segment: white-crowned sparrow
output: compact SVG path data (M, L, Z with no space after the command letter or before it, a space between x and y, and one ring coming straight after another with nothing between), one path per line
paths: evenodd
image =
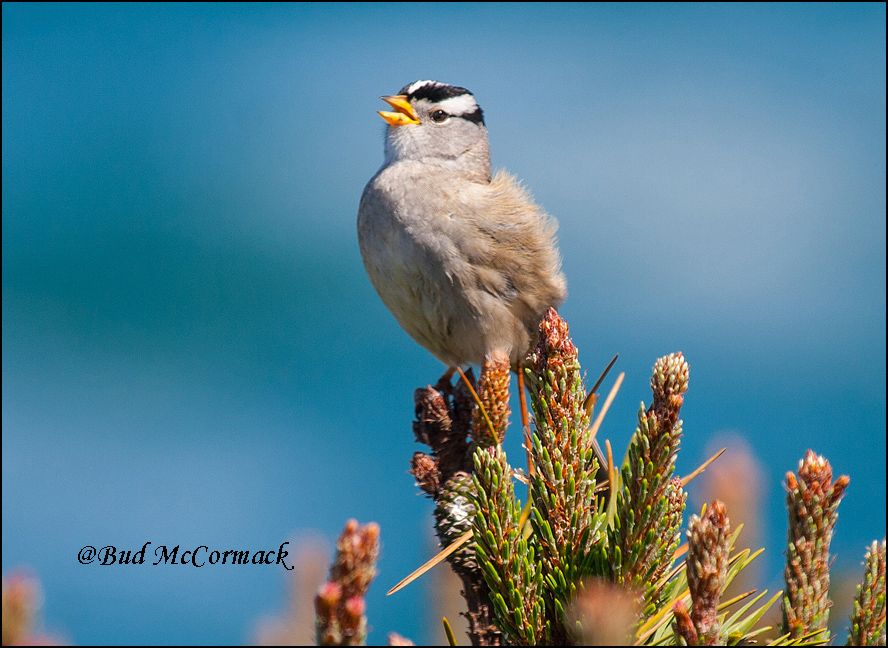
M471 92L463 88L427 80L406 85L397 95L382 97L395 111L379 113L389 125L385 137L385 162L364 188L358 214L358 238L365 268L378 294L406 332L450 368L467 363L482 364L487 354L506 353L514 369L537 339L538 325L548 307L559 307L567 293L555 239L556 223L537 204L513 176L501 171L492 178L488 136L482 112Z

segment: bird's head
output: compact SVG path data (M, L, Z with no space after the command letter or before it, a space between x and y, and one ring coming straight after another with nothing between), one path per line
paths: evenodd
M490 174L490 156L487 132L482 110L469 90L435 81L425 80L412 83L402 88L397 95L380 97L392 107L393 111L378 111L388 124L385 149L386 163L404 160L421 160L434 163L489 180Z

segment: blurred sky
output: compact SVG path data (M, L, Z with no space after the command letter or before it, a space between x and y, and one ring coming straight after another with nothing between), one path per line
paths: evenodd
M2 570L29 564L44 585L46 624L78 643L235 643L247 641L256 619L285 608L287 576L280 568L82 567L75 558L82 545L271 548L311 528L333 540L348 517L382 524L383 558L367 606L376 643L390 630L424 641L422 587L385 598L383 592L429 557L430 506L406 472L412 451L413 388L434 382L444 367L402 332L363 274L354 227L360 192L382 161L381 95L426 77L471 88L485 112L495 164L520 176L557 220L570 295L562 310L591 378L618 352L627 379L601 431L624 453L656 357L681 349L692 367L679 474L703 461L707 439L724 430L746 437L763 462L767 484L766 573L779 577L785 533L782 480L810 446L852 477L833 545L840 565L858 571L865 544L885 535L886 169L885 5L261 5L4 5L2 9L2 407ZM505 446L520 465L519 436L514 428Z

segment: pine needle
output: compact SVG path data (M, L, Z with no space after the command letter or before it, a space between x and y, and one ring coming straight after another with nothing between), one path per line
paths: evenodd
M625 376L625 372L621 372L617 378L600 411L591 429L590 438L594 439L602 423L604 418L620 387Z
M616 354L606 367L595 383L584 401L583 406L586 411L591 414L591 407L595 405L596 400L595 395L603 381L619 357L619 354Z
M684 487L695 478L705 471L705 469L723 454L728 448L722 448L722 449L705 462L694 471L681 480L681 486Z
M497 444L499 443L499 438L489 417L476 391L463 371L461 367L456 367L457 370L470 391L470 392L479 408L484 420L487 425L490 432L492 440Z
M402 580L387 592L388 596L402 589L435 566L444 560L450 555L456 551L472 538L474 532L470 529L443 550L416 570Z
M447 617L442 617L442 621L447 639L450 646L457 646L456 640L451 626L446 618Z

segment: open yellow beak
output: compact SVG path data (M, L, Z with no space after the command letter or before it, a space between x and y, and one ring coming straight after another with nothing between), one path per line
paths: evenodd
M412 107L408 101L406 95L381 96L380 98L394 108L398 112L378 111L380 115L389 125L394 126L409 124L416 124L420 123L418 118Z

